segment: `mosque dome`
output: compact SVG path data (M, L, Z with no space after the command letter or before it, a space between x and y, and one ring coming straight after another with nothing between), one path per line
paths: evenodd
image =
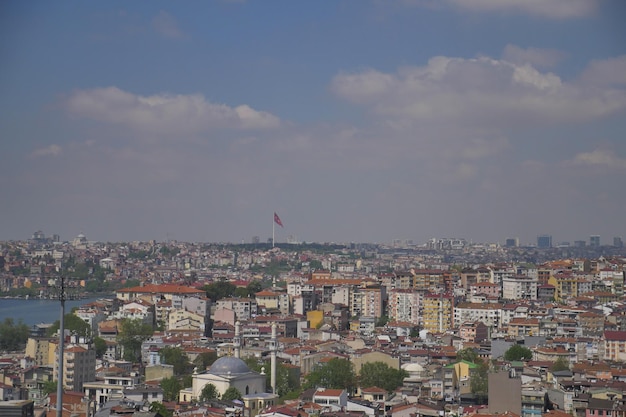
M424 367L421 365L417 363L408 363L403 365L400 367L409 373L409 374L416 373L420 373L424 371Z
M211 366L208 372L209 374L218 375L226 375L243 374L251 372L249 368L244 361L235 357L225 356L216 360Z

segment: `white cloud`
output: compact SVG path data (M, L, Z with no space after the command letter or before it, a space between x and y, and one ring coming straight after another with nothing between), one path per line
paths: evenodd
M262 129L280 126L280 119L272 114L254 109L244 104L234 108L226 105L209 102L201 94L189 95L158 94L149 96L143 96L130 93L114 87L74 91L66 101L68 111L75 116L113 124L144 132L170 134L191 134L217 128L236 129Z
M626 55L620 56L603 60L595 60L591 62L581 76L581 80L586 84L596 86L606 86L617 85L626 86Z
M34 150L31 154L32 157L58 156L62 154L62 147L56 144L52 144L50 145L45 147L39 148Z
M621 157L611 150L605 149L596 149L590 152L585 152L577 154L570 163L577 165L589 166L613 169L626 169L626 158Z
M537 68L551 68L555 66L566 57L564 52L552 49L532 48L522 48L516 45L508 44L505 48L503 52L502 58L507 61L520 65L529 64Z
M152 21L152 26L155 31L161 35L167 38L178 39L184 36L182 32L179 28L178 24L176 20L173 16L168 13L164 11L160 11L159 14L154 17Z
M443 57L434 57L424 66L400 68L396 73L385 73L370 69L354 73L340 73L332 79L331 88L337 95L367 108L387 124L407 128L423 124L442 123L464 126L487 126L493 128L525 127L530 123L552 124L588 121L626 111L626 91L619 88L590 89L584 80L603 74L617 82L625 76L620 72L626 62L621 59L608 60L592 64L583 79L569 82L550 72L541 72L528 63L521 64L484 57L470 59Z
M592 14L597 7L598 0L443 0L450 4L465 10L480 12L495 12L522 13L549 18L560 19L578 18Z

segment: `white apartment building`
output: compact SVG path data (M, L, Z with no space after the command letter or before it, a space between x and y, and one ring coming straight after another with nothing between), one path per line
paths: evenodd
M502 298L508 300L517 300L524 299L537 300L537 288L538 284L537 280L531 277L522 275L516 275L512 276L504 277L502 283Z
M236 319L241 321L248 320L257 313L257 301L253 298L226 298L216 301L216 309L224 308L235 311Z
M388 313L391 320L402 322L408 322L416 325L420 324L420 310L422 293L408 289L395 289L390 291L388 299Z
M487 326L493 329L499 328L502 322L502 304L497 304L462 303L454 307L454 326L457 327L466 322L470 322L481 321Z

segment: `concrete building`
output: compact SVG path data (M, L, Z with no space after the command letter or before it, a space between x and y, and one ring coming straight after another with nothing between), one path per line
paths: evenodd
M522 299L537 300L537 291L538 283L536 279L523 275L514 275L512 276L504 277L502 281L502 297L506 300L517 300Z
M417 326L420 322L420 305L421 293L410 289L394 289L390 291L388 299L388 314L391 320L402 322L408 322Z
M452 328L454 315L454 300L453 296L445 294L425 294L423 301L423 329L429 332L442 332Z
M501 371L488 374L488 408L490 413L498 413L513 412L520 416L522 411L521 402L521 398L522 388L521 379L515 377L512 371Z
M95 369L96 363L95 350L90 346L83 346L75 344L76 345L70 345L64 348L63 363L63 386L66 390L71 391L82 392L84 382L95 381ZM58 366L54 367L54 379L58 381Z

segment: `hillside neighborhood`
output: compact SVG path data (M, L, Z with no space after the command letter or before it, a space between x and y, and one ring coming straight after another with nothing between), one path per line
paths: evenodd
M626 300L624 292L626 256L621 239L602 247L596 237L588 244L553 246L551 241L523 247L512 239L503 244L478 244L459 239L434 239L420 246L410 241L395 241L391 244L263 244L205 244L170 241L114 243L91 242L82 234L66 243L37 231L30 240L0 243L0 295L16 299L58 299L61 285L68 296L91 299L80 307L67 312L62 336L56 314L47 322L30 326L23 340L10 344L8 335L23 327L18 317L4 322L0 331L4 351L0 358L0 415L51 416L61 410L63 417L153 416L170 417L395 417L496 415L515 416L626 416ZM59 378L63 388L62 405L56 398ZM62 366L58 366L61 336L63 340Z

